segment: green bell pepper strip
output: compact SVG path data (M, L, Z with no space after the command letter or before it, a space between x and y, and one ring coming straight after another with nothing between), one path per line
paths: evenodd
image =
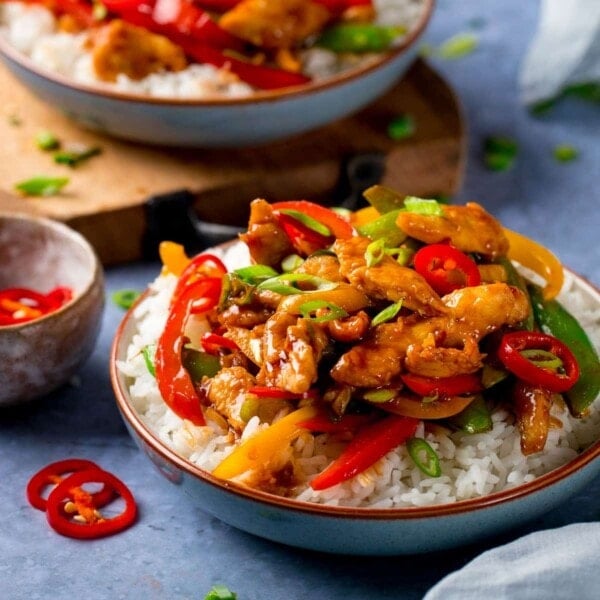
M406 28L402 26L384 26L368 23L344 23L331 27L323 32L316 42L317 46L322 47L337 53L351 52L356 53L383 52L389 49L396 38L406 32Z
M537 286L532 285L528 287L531 298L536 322L542 331L554 336L566 344L574 355L578 363L580 371L579 379L575 384L565 395L571 413L575 416L582 416L597 397L600 392L600 359L596 350L589 338L575 317L568 312L558 301L544 299L541 289Z
M393 210L405 208L404 201L406 197L391 189L381 185L374 185L365 190L363 193L364 198L368 201L370 205L376 209L379 213L384 214Z
M462 411L449 419L449 424L454 427L469 434L483 433L492 429L493 425L491 414L489 409L484 399L481 395L477 395L475 399Z

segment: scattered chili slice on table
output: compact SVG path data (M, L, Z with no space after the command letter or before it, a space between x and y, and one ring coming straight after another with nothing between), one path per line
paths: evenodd
M26 487L26 495L30 504L35 508L46 512L48 522L53 529L62 535L78 539L93 539L117 533L132 525L137 516L137 505L131 492L124 483L112 474L104 470L91 460L73 458L54 462L44 467L32 476ZM124 509L115 517L105 517L98 510L120 498L124 503ZM87 491L83 486L93 484L103 486L95 492ZM54 485L47 498L42 495L46 487Z
M50 494L47 501L46 513L48 522L55 531L63 536L79 539L94 539L114 534L127 528L134 523L137 517L137 505L131 492L123 482L110 473L97 468L88 470L80 471L74 473L59 483ZM90 500L91 496L81 486L90 483L102 483L110 489L124 501L124 510L115 517L103 517L96 509L94 502ZM73 516L69 513L68 506L64 502L69 499L73 499L75 506ZM81 520L75 520L78 514Z

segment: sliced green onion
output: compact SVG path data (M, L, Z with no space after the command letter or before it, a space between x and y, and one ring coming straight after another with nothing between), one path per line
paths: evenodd
M283 209L278 211L293 218L312 230L326 237L330 237L332 234L329 228L317 220L304 213L303 212L291 209Z
M422 438L411 438L406 443L407 450L415 465L425 474L431 477L439 477L442 472L439 458L436 452L427 441Z
M348 313L341 307L333 303L323 300L316 299L311 301L306 302L299 306L299 310L303 317L311 320L315 322L326 322L341 318L347 317ZM324 314L312 316L317 312L322 310L328 311Z
M413 136L416 130L415 121L411 115L405 114L395 118L388 124L387 131L388 137L397 141L407 139Z
M26 195L33 196L49 196L56 195L65 186L69 183L69 178L63 177L57 177L37 176L16 184L14 188Z
M400 194L394 190L381 185L375 185L366 189L363 193L364 198L382 215L393 210L404 208L404 202L405 196Z
M59 164L63 164L71 167L75 167L88 159L101 153L101 147L79 148L74 148L58 152L54 156L54 161Z
M443 211L440 203L432 199L425 199L412 196L409 196L404 199L404 204L407 211L413 213L424 215L437 216L443 216Z
M45 130L39 132L36 136L36 145L41 149L46 151L51 150L57 149L60 145L58 138L50 131Z
M156 353L156 346L153 344L145 346L142 350L142 354L147 370L154 378L156 375L154 361L155 351Z
M573 146L567 144L563 144L555 147L553 153L555 159L559 162L565 163L570 162L576 159L579 155L579 151Z
M295 271L304 263L304 259L300 256L296 254L292 254L287 256L282 260L281 265L282 270L286 273L289 273Z
M331 210L343 218L349 222L353 211L347 208L339 206L335 206L330 208L330 210Z
M208 593L203 600L237 600L237 595L224 585L215 585Z
M434 52L435 55L443 59L451 60L461 58L473 52L478 47L478 38L474 34L465 32L466 33L458 33L447 40L437 48Z
M352 53L383 52L389 48L397 37L406 33L406 27L401 25L397 26L385 26L368 23L353 23L349 22L327 28L316 41L316 45L338 53Z
M112 299L115 304L121 308L127 310L131 308L131 307L140 295L139 291L130 289L116 290L112 295Z
M520 351L520 354L538 367L553 370L557 370L563 367L563 362L558 356L548 351L541 349L527 349Z
M381 311L373 318L371 322L371 326L376 326L388 321L394 318L398 313L402 307L402 301L399 301L390 305Z
M484 141L484 163L490 170L497 171L505 171L510 169L513 165L517 155L518 147L516 141L506 136L489 136Z
M313 290L323 290L334 289L339 284L313 275L302 273L285 273L261 282L256 288L260 290L269 290L284 295L291 295ZM308 290L299 288L294 285L300 283L311 288Z
M266 265L259 264L240 268L233 271L243 282L254 285L270 278L275 277L279 274L277 271L271 267Z
M400 247L402 248L395 249L396 259L400 265L405 266L409 264L416 251L412 248L406 247Z
M363 394L364 399L374 403L380 403L387 402L392 399L396 396L397 392L396 390L388 389L374 389L368 391Z
M373 220L358 227L357 230L360 235L375 240L380 239L384 240L386 246L392 248L397 246L405 240L407 236L395 223L400 212L399 208L385 213Z
M366 263L367 267L373 267L380 263L382 259L386 256L385 247L385 239L378 239L370 243L369 243L365 251L364 256Z
M254 416L258 414L259 409L260 401L256 396L252 395L247 395L245 399L242 403L239 414L241 420L246 423Z

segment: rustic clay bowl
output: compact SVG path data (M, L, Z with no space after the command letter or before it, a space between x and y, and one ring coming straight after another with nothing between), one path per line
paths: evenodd
M25 402L44 395L67 382L91 353L99 331L104 302L103 279L102 268L94 251L84 238L63 224L46 219L12 214L0 213L0 290L12 287L26 287L45 293L58 286L68 286L74 290L74 298L58 310L33 321L20 324L0 327L0 407Z

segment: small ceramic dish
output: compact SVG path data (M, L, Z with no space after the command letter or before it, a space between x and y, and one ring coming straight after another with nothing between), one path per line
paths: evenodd
M233 526L256 535L289 545L326 552L365 555L387 555L420 553L441 550L478 541L518 526L547 512L587 485L600 474L600 421L596 426L595 441L569 462L532 480L485 496L443 504L418 507L394 508L356 508L311 503L278 496L219 479L185 459L158 437L149 427L133 404L129 387L131 383L117 365L126 360L128 347L138 327L134 308L126 315L117 332L113 344L110 361L111 379L119 410L130 433L136 443L163 475L181 491L193 497L200 508ZM592 328L595 346L600 347L598 313L600 305L600 292L580 277L566 270L566 282L563 291L563 302L574 295L590 316L586 328Z
M266 144L315 129L354 113L386 92L399 80L417 56L419 40L431 18L435 0L425 0L421 17L402 42L377 60L343 73L304 85L269 91L259 91L248 97L208 100L151 98L140 94L122 93L77 83L64 76L46 71L12 47L0 35L0 57L19 80L44 101L56 107L83 127L128 140L160 145L196 147L239 147Z
M73 293L73 298L57 310L30 321L0 327L0 407L22 403L45 395L68 381L92 352L100 327L104 303L103 272L94 250L82 236L61 223L41 218L5 213L0 215L0 291L10 288L27 288L45 294L57 287L69 287Z

